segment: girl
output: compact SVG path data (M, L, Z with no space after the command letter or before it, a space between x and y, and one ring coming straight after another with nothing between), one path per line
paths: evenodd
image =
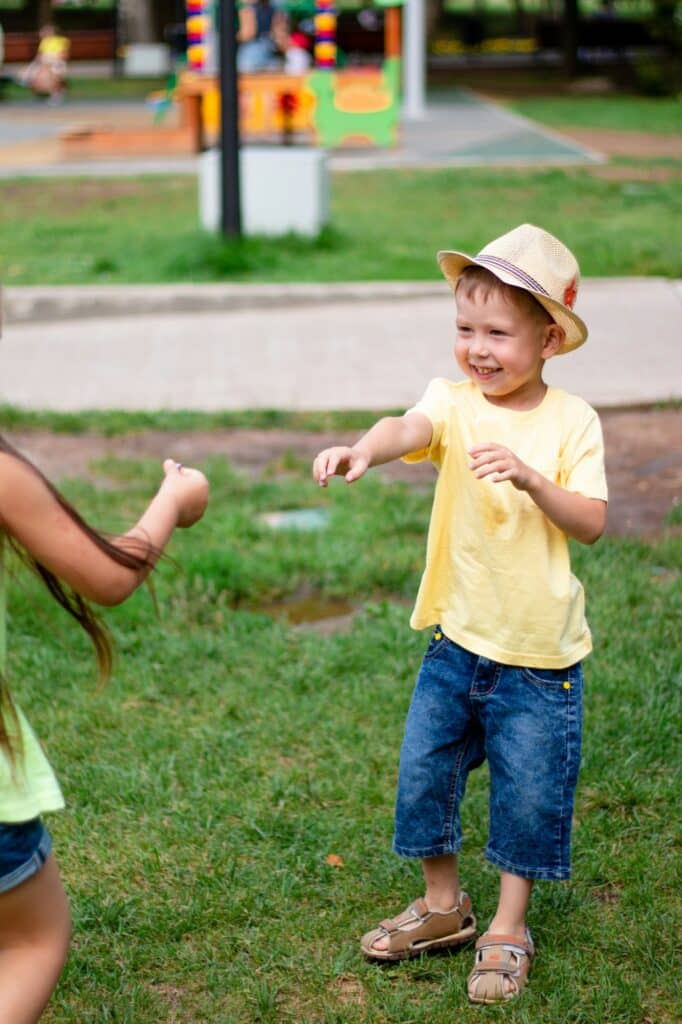
M167 459L163 465L165 476L158 491L137 524L123 536L107 539L88 525L36 468L0 437L0 533L41 578L52 596L79 622L93 640L101 675L107 677L111 666L111 650L107 633L89 604L111 606L123 602L146 578L176 527L189 527L202 517L208 498L208 484L202 473ZM35 1024L55 987L66 957L71 928L68 904L51 847L51 839L39 815L64 806L58 784L38 742L0 677L0 1021L4 1024Z

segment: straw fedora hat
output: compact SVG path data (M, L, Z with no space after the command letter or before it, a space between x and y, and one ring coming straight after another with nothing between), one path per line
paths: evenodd
M583 345L588 333L585 323L573 312L580 276L578 264L570 250L551 234L531 224L523 224L489 243L474 257L458 251L439 251L437 258L442 271L454 291L462 271L469 266L479 266L489 271L504 283L526 290L546 309L555 322L565 330L565 339L557 354L563 354Z

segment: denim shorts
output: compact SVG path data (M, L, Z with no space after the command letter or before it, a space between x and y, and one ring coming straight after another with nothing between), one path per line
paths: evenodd
M52 849L51 835L39 817L23 823L0 823L0 893L8 891L29 879L41 869Z
M505 665L471 653L450 640L437 627L424 657L408 713L401 753L395 820L394 851L402 856L424 858L459 852L462 840L459 812L469 771L488 760L490 773L489 830L485 856L503 871L533 879L560 880L570 877L570 840L575 788L579 769L582 719L582 669L580 663L564 669L524 668Z

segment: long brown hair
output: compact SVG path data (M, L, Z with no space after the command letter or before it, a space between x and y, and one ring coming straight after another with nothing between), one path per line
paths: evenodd
M53 598L74 618L90 637L94 647L101 681L105 681L110 676L112 665L112 640L108 629L101 618L81 595L66 585L28 552L11 535L7 534L9 544L19 557L41 580ZM138 553L120 548L102 533L92 528L39 470L0 434L0 452L7 454L29 467L32 472L37 475L72 521L95 545L115 562L132 570L143 571L153 565L159 553L149 544ZM0 747L13 756L12 737L7 727L7 715L14 721L15 731L18 736L16 713L4 676L0 676Z

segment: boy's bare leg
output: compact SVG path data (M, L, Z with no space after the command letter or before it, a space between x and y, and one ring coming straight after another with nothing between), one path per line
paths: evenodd
M54 857L51 853L41 870L22 884L0 896L0 1021L4 1024L33 1024L38 1020L56 985L67 954L71 929L69 908Z
M422 866L425 882L425 899L430 910L448 911L454 908L459 902L460 893L458 867L458 860L455 854L439 856L422 860Z
M525 920L534 881L502 871L500 877L500 894L497 910L488 928L489 933L516 935L520 938L525 938Z
M459 902L460 891L459 886L458 863L456 855L444 855L422 860L422 866L425 882L425 898L429 910L446 911L452 910ZM384 950L388 948L388 939L384 938L374 942L372 948L379 950Z

